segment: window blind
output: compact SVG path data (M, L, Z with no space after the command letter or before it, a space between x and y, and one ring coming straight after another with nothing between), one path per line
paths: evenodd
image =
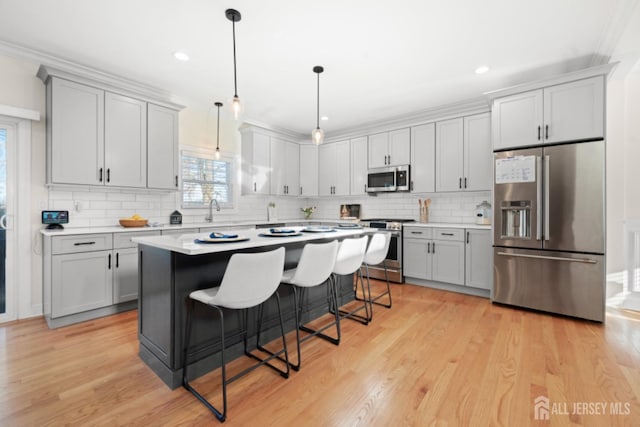
M212 198L216 198L221 206L232 206L233 202L233 196L231 180L232 174L232 166L231 162L223 160L216 160L211 156L202 154L186 153L182 153L182 182L183 208L199 208L208 206Z

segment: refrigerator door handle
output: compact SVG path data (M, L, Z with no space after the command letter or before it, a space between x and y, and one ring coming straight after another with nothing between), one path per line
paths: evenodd
M597 264L596 260L585 258L573 258L559 257L547 256L535 255L521 254L502 252L497 252L497 255L506 256L537 259L550 260L560 261L573 262L593 264Z
M537 156L537 187L536 220L536 240L541 240L542 216L542 160L540 156Z
M545 156L544 173L544 235L544 240L548 241L550 237L549 216L549 189L550 191L549 179L550 159L548 155Z

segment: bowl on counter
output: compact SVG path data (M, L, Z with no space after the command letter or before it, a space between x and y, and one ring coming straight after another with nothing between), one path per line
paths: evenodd
M123 219L120 219L119 222L121 226L126 227L143 227L147 225L148 220L146 219L132 219L127 218Z

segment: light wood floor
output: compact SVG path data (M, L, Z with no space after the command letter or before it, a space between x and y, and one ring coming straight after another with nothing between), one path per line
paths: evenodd
M492 305L488 300L409 285L395 285L393 309L376 308L374 322L367 327L351 321L343 321L343 342L337 347L316 338L303 344L303 368L286 380L264 367L229 385L228 426L272 425L285 426L386 426L421 425L455 426L482 425L522 426L537 423L534 419L534 398L547 395L556 411L544 425L640 425L640 315L610 310L604 325ZM187 426L218 424L204 406L182 388L170 390L138 359L137 320L135 311L50 331L42 319L31 319L0 326L0 426L95 425ZM196 381L213 394L218 399L218 370ZM601 401L607 403L606 415L579 414L577 409L588 410ZM246 364L246 357L230 364L230 373ZM617 404L626 415L611 415L612 404Z

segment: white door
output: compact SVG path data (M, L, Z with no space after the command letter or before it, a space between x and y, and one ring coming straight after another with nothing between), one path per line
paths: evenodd
M14 129L0 123L0 322L16 319L16 305L15 286L7 280L7 234L11 232L7 228L9 215L11 215L12 200L7 200L13 196L8 189L8 167L10 167L7 157L8 145L14 145Z

